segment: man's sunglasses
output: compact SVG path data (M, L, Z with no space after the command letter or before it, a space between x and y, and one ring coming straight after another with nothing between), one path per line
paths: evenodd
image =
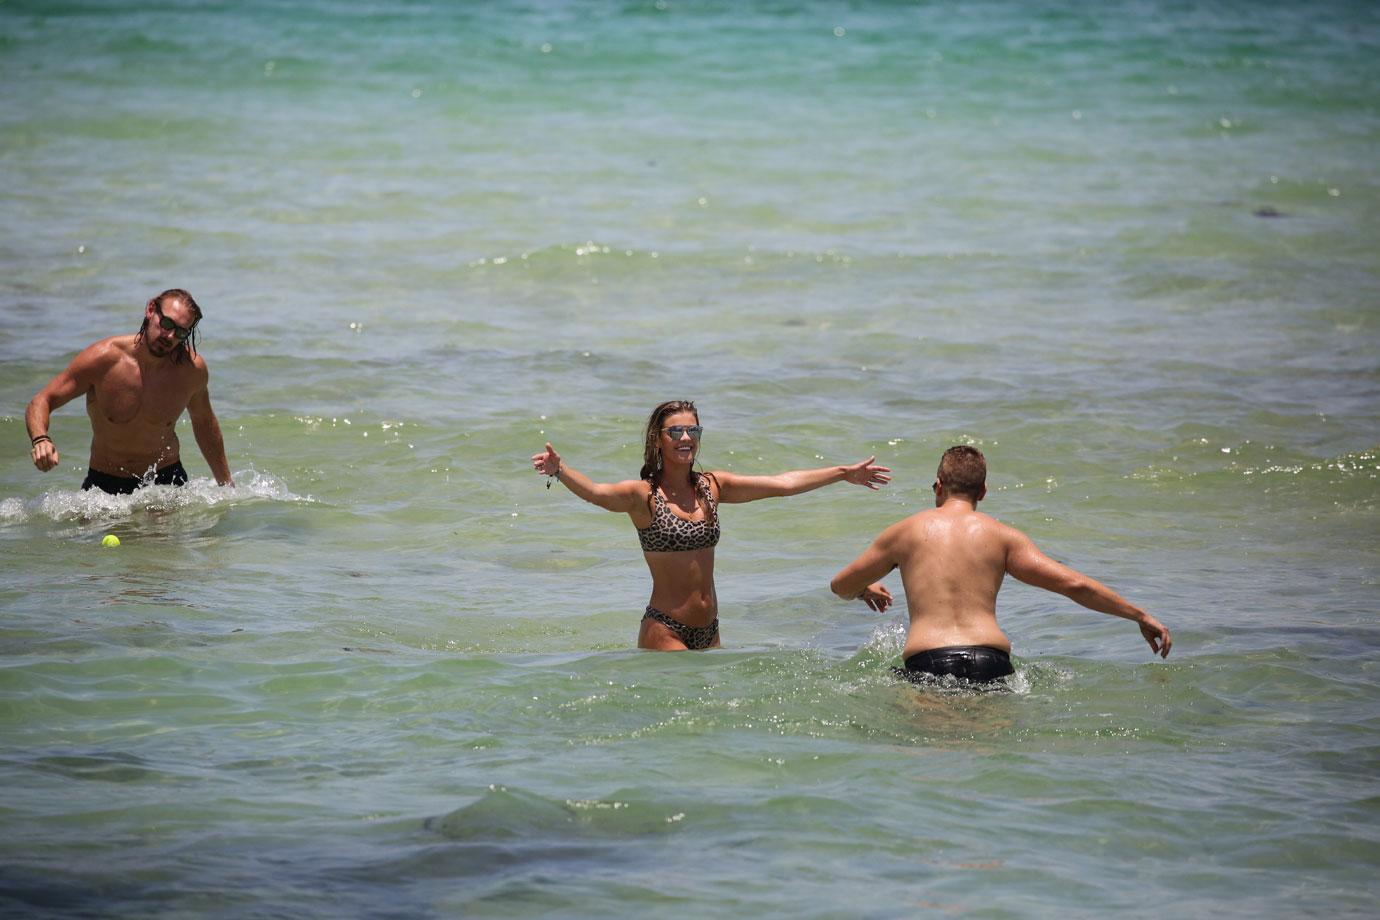
M174 322L163 314L160 307L155 306L154 309L159 319L159 324L162 329L166 331L172 331L177 342L185 342L192 334L195 327L195 323L191 326L186 328L179 326Z
M682 425L675 425L664 428L663 430L668 433L673 440L679 440L688 433L692 440L700 441L703 431L703 427L699 425L686 426Z

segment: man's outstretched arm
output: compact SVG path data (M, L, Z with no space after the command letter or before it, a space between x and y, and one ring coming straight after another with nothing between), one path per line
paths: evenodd
M1028 536L1011 528L1011 541L1007 551L1006 571L1020 581L1063 595L1090 609L1134 621L1154 653L1166 658L1172 644L1169 630L1144 610L1128 601L1112 589L1089 577L1050 558L1040 551Z

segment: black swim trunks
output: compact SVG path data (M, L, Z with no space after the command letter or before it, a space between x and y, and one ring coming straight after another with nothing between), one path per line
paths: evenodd
M1008 652L997 648L982 646L954 646L926 650L905 658L905 669L895 669L897 674L913 681L922 682L927 677L953 676L973 683L985 684L995 682L1015 673Z
M718 636L718 618L705 627L696 627L685 624L648 605L645 611L643 619L652 619L669 627L685 645L688 650L701 650L709 648Z
M95 488L110 494L130 494L146 484L183 486L190 478L179 460L156 471L151 483L137 477L121 477L100 472L90 468L81 487L84 491Z

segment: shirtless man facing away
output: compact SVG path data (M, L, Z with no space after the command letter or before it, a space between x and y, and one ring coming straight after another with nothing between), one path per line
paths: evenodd
M1004 577L1008 573L1023 582L1064 595L1087 608L1134 621L1153 652L1166 658L1172 645L1169 630L1152 616L1100 583L1044 555L1027 535L976 510L977 503L985 497L986 460L977 448L956 445L943 454L934 485L936 508L915 514L885 529L870 546L832 579L831 588L838 597L863 600L872 610L885 611L893 597L879 580L899 566L911 621L903 653L906 675L924 680L920 675L951 675L979 683L989 683L1014 673L1009 657L1010 641L997 625L995 601Z
M233 485L219 425L209 398L207 365L195 349L194 329L203 314L187 291L171 288L147 302L143 324L137 334L108 337L85 348L29 402L25 415L34 466L44 473L59 465L59 451L48 433L51 412L83 394L92 429L89 468L82 489L98 488L110 494L127 494L148 483L183 485L189 478L180 461L180 445L174 427L184 409L189 413L196 442L219 485Z

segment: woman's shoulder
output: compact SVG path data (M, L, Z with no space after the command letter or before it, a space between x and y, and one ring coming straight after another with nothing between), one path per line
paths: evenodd
M632 497L632 507L627 510L637 528L644 529L650 526L654 517L653 485L648 481L643 479L622 481L619 486L627 489L627 494Z
M631 479L621 481L615 484L615 488L624 493L645 500L650 498L652 494L652 487L651 483L643 479Z
M697 488L708 489L712 497L717 501L722 485L722 473L717 471L697 471L695 474Z

